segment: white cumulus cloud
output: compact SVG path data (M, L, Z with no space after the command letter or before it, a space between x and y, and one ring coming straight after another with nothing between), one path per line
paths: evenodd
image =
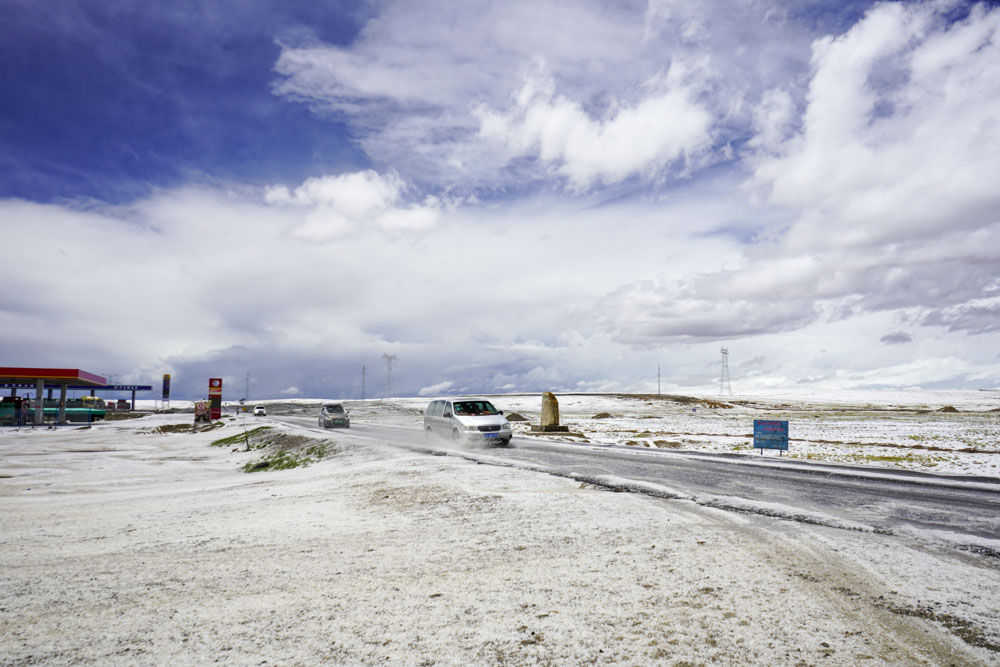
M406 185L396 173L381 175L372 170L345 174L310 178L292 191L283 185L267 188L264 199L269 204L304 208L310 211L305 221L292 230L292 236L305 240L326 241L343 236L359 226L371 226L385 230L425 230L434 227L439 222L442 205L438 198L429 196L419 203L407 204L404 200Z
M498 111L482 107L478 110L481 136L504 147L509 160L528 155L556 167L556 171L566 177L574 189L585 189L598 181L607 184L618 183L632 175L652 173L679 159L697 154L708 147L712 114L696 102L694 92L687 87L678 67L673 67L662 84L654 84L647 96L632 105L616 109L603 118L593 118L578 102L556 94L554 81L543 70L528 75L522 88L514 95L510 109Z
M1000 10L977 6L958 21L938 3L879 3L842 34L817 38L812 45L812 70L804 96L779 87L762 94L752 114L755 131L748 144L749 186L762 195L757 208L774 216L742 250L742 261L725 266L718 263L679 282L637 281L610 292L600 304L602 328L621 340L645 346L670 338L715 339L797 330L820 322L856 318L865 313L890 312L907 321L981 335L995 330L996 300L1000 295L1000 195L996 174L1000 174Z
M441 381L443 382L421 388L418 392L418 396L433 396L445 393L454 386L454 381Z
M756 163L753 184L767 191L770 203L802 211L786 241L798 250L835 245L849 247L931 236L958 228L975 229L993 224L1000 196L995 177L1000 168L1000 10L975 9L966 20L948 26L936 12L937 4L879 4L845 35L817 40L813 47L813 70L800 132L776 148L774 127L762 122L757 142L777 149L778 155ZM781 118L767 112L775 103L771 97L763 103L759 116Z

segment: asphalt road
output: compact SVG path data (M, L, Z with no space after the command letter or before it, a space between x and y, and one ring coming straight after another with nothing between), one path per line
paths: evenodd
M568 443L525 436L515 437L510 448L461 447L435 439L427 440L419 429L354 423L351 436L439 455L455 455L488 464L524 467L615 489L644 493L665 498L681 498L724 509L770 515L799 521L892 534L902 533L921 534L991 556L1000 557L996 544L984 544L984 540L1000 540L1000 479L944 476L875 467L808 463L779 458L774 451L764 456L715 455L696 452ZM282 417L281 421L316 428L312 418Z

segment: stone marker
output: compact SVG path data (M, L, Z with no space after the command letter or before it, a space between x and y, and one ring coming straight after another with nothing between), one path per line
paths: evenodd
M540 424L543 430L548 426L559 426L559 413L558 400L552 392L544 392L542 395L542 402Z
M533 426L531 430L537 431L554 432L569 432L569 427L559 425L559 413L558 402L554 394L550 392L544 392L542 395L542 403L540 423L538 427Z

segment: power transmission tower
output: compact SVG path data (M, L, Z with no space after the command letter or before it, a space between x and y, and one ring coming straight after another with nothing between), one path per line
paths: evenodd
M382 359L386 366L386 386L385 397L390 398L394 396L393 373L393 366L398 361L398 357L395 355L390 355L386 353L382 355Z
M724 395L728 393L731 397L732 393L730 379L730 375L728 361L729 352L727 347L722 347L721 350L722 359L721 364L722 364L720 378L720 395Z
M660 364L658 364L657 367L657 396L660 396L661 390L661 381Z
M366 368L363 362L362 370L362 374L361 399L364 400L365 398L365 390Z

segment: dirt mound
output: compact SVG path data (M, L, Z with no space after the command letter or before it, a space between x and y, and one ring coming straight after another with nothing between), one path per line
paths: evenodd
M212 445L221 447L237 445L236 451L241 448L245 451L265 449L297 451L306 449L318 443L324 443L328 441L303 435L284 433L276 430L269 426L261 426L247 431L213 441Z
M719 409L728 409L733 408L733 405L724 402L716 401L709 399L704 399L699 402L706 407L710 408Z
M508 422L525 422L529 421L527 418L520 414L515 412L516 413L511 413L506 415Z
M938 412L947 413L956 413L960 411L956 408L950 405L946 405L938 410Z
M591 418L594 419L606 419L611 418L614 416L607 412L602 412L597 414L596 414Z
M212 422L212 423L197 425L190 423L171 424L161 425L146 432L159 434L170 433L193 433L210 431L225 425L221 422Z
M285 433L268 426L262 426L213 441L211 446L222 447L232 447L232 452L247 452L261 450L261 457L244 464L241 469L245 472L277 471L309 465L338 452L339 448L335 443L329 440L313 438L305 435Z
M651 402L656 401L669 401L685 405L698 405L709 408L722 409L734 408L730 403L703 398L682 395L662 394L608 394L608 396L630 399L639 399Z
M278 448L256 460L245 463L241 470L248 473L267 471L285 470L302 466L307 466L320 460L337 451L336 447L328 441L323 441L301 436L279 435L275 441L270 444Z
M116 421L140 418L147 416L147 413L139 412L116 412L112 413L110 412L105 415L104 419L107 421Z

